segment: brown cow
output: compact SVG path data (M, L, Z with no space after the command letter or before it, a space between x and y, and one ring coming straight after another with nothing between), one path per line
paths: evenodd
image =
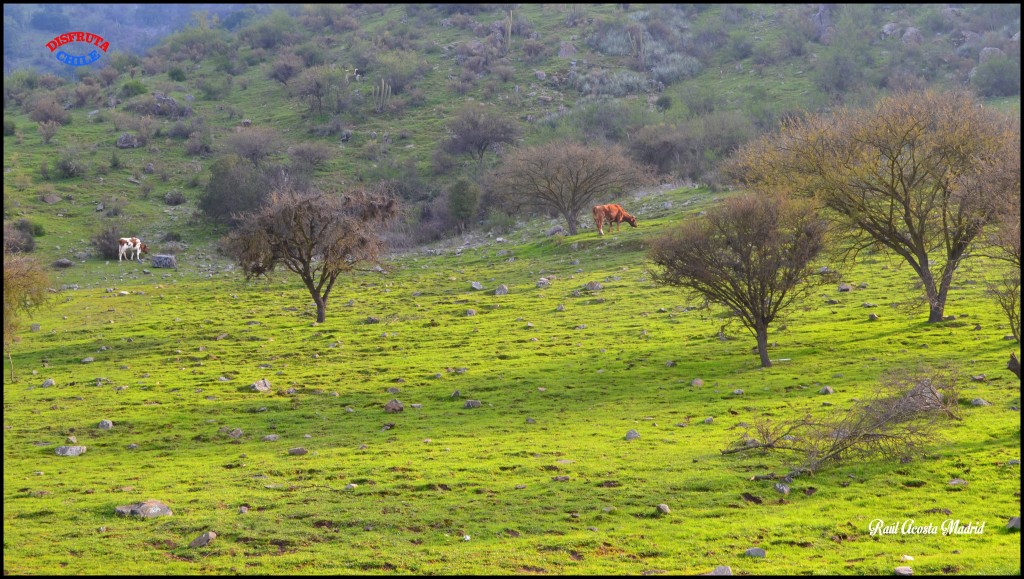
M635 217L626 212L622 206L617 204L595 205L592 210L597 229L600 235L603 236L603 223L616 224L617 231L619 231L622 221L628 222L633 228L637 227L637 221Z

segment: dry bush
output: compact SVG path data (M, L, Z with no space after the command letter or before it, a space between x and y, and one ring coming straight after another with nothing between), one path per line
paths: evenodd
M954 369L927 369L913 373L901 370L888 373L871 398L857 402L845 412L833 412L821 417L808 415L798 419L774 422L769 419L759 421L754 425L755 437L745 433L741 439L720 453L730 454L757 449L765 451L789 451L800 458L800 464L790 475L817 471L830 464L838 464L853 460L896 459L905 461L923 453L928 446L937 442L937 428L941 420L951 418L959 421L959 373Z

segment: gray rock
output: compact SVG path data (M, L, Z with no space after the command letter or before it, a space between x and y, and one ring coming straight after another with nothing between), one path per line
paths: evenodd
M467 400L464 405L464 408L478 408L482 406L482 405L481 401L477 400Z
M971 400L971 405L974 406L978 407L985 406L991 406L991 403L988 402L983 399L979 398L976 398Z
M229 436L234 439L238 439L243 435L243 431L239 428L236 428L227 433Z
M1007 525L1007 529L1020 531L1020 516L1010 518Z
M99 429L108 430L112 428L113 427L113 423L109 420L104 419L99 422L97 426Z
M465 313L467 317L475 316L477 312L476 311L475 309L467 309Z
M154 500L149 500L142 502L129 505L115 507L115 514L123 516L133 516L143 518L153 518L163 516L171 516L173 513L169 507L160 501Z
M625 439L628 441L640 438L640 436L638 432L634 429L630 429L625 435Z
M948 485L951 486L963 486L969 484L964 479L958 478L954 478L949 481Z
M178 265L176 260L176 256L172 255L158 254L151 257L151 263L154 268L169 268L176 269Z
M591 291L601 290L604 287L599 282L593 281L587 283L584 287L584 289Z
M782 483L775 483L775 490L780 493L787 496L790 492L790 487Z
M895 567L894 571L895 575L900 576L912 576L913 574L912 568L908 566Z
M55 450L55 454L59 456L78 456L85 453L88 447L84 446L58 446Z
M509 293L509 289L506 285L502 284L495 289L494 295L499 295L497 296L506 295Z
M697 378L691 381L691 386L698 387L700 387L704 385L704 381L701 379Z
M291 455L304 455L308 453L308 450L302 447L296 447L298 448L293 448L288 450L288 454Z
M393 399L384 405L384 409L386 413L396 413L404 411L404 406L401 402L396 399Z
M271 385L267 379L264 378L257 381L250 386L250 390L255 391L261 392L265 392L271 390Z
M824 395L832 394L835 392L834 391L831 387L827 386L824 387L819 390L820 395L821 394L826 394Z
M480 283L475 281L470 284L473 290L482 290L484 286Z
M658 513L661 514L668 514L671 512L669 506L666 504L658 504L656 508Z
M43 388L55 386L55 381L51 378L46 380L39 386Z
M208 531L195 539L189 544L189 547L195 548L204 546L208 545L211 541L217 537L216 533L212 531Z
M745 551L744 555L749 557L753 557L762 558L766 557L766 553L764 549L760 548L750 548Z
M870 321L876 321L880 319L880 318L877 314L873 313L869 314L868 319Z
M143 146L138 136L127 133L123 133L118 138L116 142L116 146L121 149L136 148Z
M720 565L710 572L703 575L710 576L732 576L733 574L730 566Z
M267 442L273 442L279 440L279 435L275 434L271 434L263 436L261 440Z

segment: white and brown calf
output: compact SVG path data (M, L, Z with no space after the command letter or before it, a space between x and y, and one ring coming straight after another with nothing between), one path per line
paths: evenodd
M121 238L118 240L119 248L119 262L127 255L129 260L136 259L141 263L141 254L145 253L148 254L148 247L136 237L132 237L128 238ZM132 253L134 253L134 258L132 257Z

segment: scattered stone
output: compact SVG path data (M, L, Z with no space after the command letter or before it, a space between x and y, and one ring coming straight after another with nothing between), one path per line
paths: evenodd
M43 388L55 386L55 382L52 378L46 380L39 386Z
M907 562L915 560L913 559L915 558L909 555L903 555L900 560L903 562Z
M880 319L880 318L877 314L873 313L869 314L868 319L870 321L876 321Z
M467 400L464 405L464 408L478 408L482 405L481 401L477 400Z
M713 422L713 417L707 417L703 422L706 424L712 424Z
M720 565L710 572L703 575L708 576L732 576L733 574L730 566Z
M951 480L948 482L949 486L963 486L969 484L963 479L959 478L955 478Z
M987 379L985 374L979 374L981 375L976 375L972 376L972 380L978 382L983 382Z
M291 455L304 455L308 453L308 450L302 447L296 447L298 448L293 448L288 450L288 454Z
M529 424L535 424L536 422L536 420L532 418L528 417L527 419L526 417L526 423Z
M249 507L243 505L239 507L239 511L238 509L239 514L244 514L248 512L249 511Z
M569 480L569 476L556 476L552 478L553 481L558 482L564 482Z
M1015 530L1020 531L1020 516L1010 518L1007 525L1007 529L1011 530Z
M774 489L781 494L786 495L790 494L790 487L785 484L781 483L776 483Z
M455 390L451 395L450 397L453 398L457 398L461 396L461 394L460 390Z
M704 386L704 382L701 378L697 378L691 381L691 386L698 387Z
M668 514L671 512L669 506L666 504L658 504L656 508L657 508L657 512L660 514Z
M92 357L86 357L81 360L82 363L89 363L94 362L94 358Z
M465 313L467 317L475 316L477 312L476 311L475 309L467 309Z
M913 574L912 568L908 566L895 567L894 571L895 575L900 576L912 576Z
M55 454L59 456L78 456L85 453L88 447L84 446L58 446L55 450Z
M261 440L267 442L271 442L278 441L279 439L279 435L275 434L271 434L263 436Z
M584 287L584 289L591 291L601 290L603 287L601 283L594 281L592 281L587 283Z
M766 553L764 549L760 548L750 548L745 551L744 555L746 556L753 557L762 558L766 557Z
M506 295L509 293L509 289L506 285L502 284L495 289L494 295L500 296L502 295Z
M741 389L737 389L732 392L733 395L743 395L744 393L745 392Z
M638 432L634 429L630 429L625 435L625 439L628 441L640 438L640 436Z
M477 282L473 281L475 282L471 282L471 285L472 289L477 290L481 290L483 289L483 285L481 283Z
M104 419L99 422L97 426L99 429L108 430L112 428L113 427L113 423L109 420Z
M843 293L852 291L853 287L848 284L844 283L840 283L838 287L838 292Z
M991 403L988 402L983 399L979 398L976 398L971 400L971 405L974 406L978 407L985 406L991 406Z
M521 490L526 488L526 485L524 484L518 484L520 485L515 485L514 489L515 488L517 490Z
M257 381L250 386L251 391L265 392L271 390L271 385L267 379L264 378Z
M208 545L211 541L217 537L216 533L212 531L208 531L195 539L189 544L189 547L195 548L204 546Z
M173 513L167 505L157 500L149 500L142 502L129 505L119 506L115 507L115 514L123 516L132 516L144 518L153 518L163 516L171 516Z
M177 269L176 255L156 254L151 257L151 263L154 268L162 268Z
M820 395L821 394L826 394L826 395L835 393L834 392L834 391L831 387L827 386L824 387L819 390Z
M353 490L359 487L356 483L350 483L343 487L347 490Z
M385 404L384 409L386 413L396 413L404 411L404 406L401 402L396 399L392 399L392 400Z

